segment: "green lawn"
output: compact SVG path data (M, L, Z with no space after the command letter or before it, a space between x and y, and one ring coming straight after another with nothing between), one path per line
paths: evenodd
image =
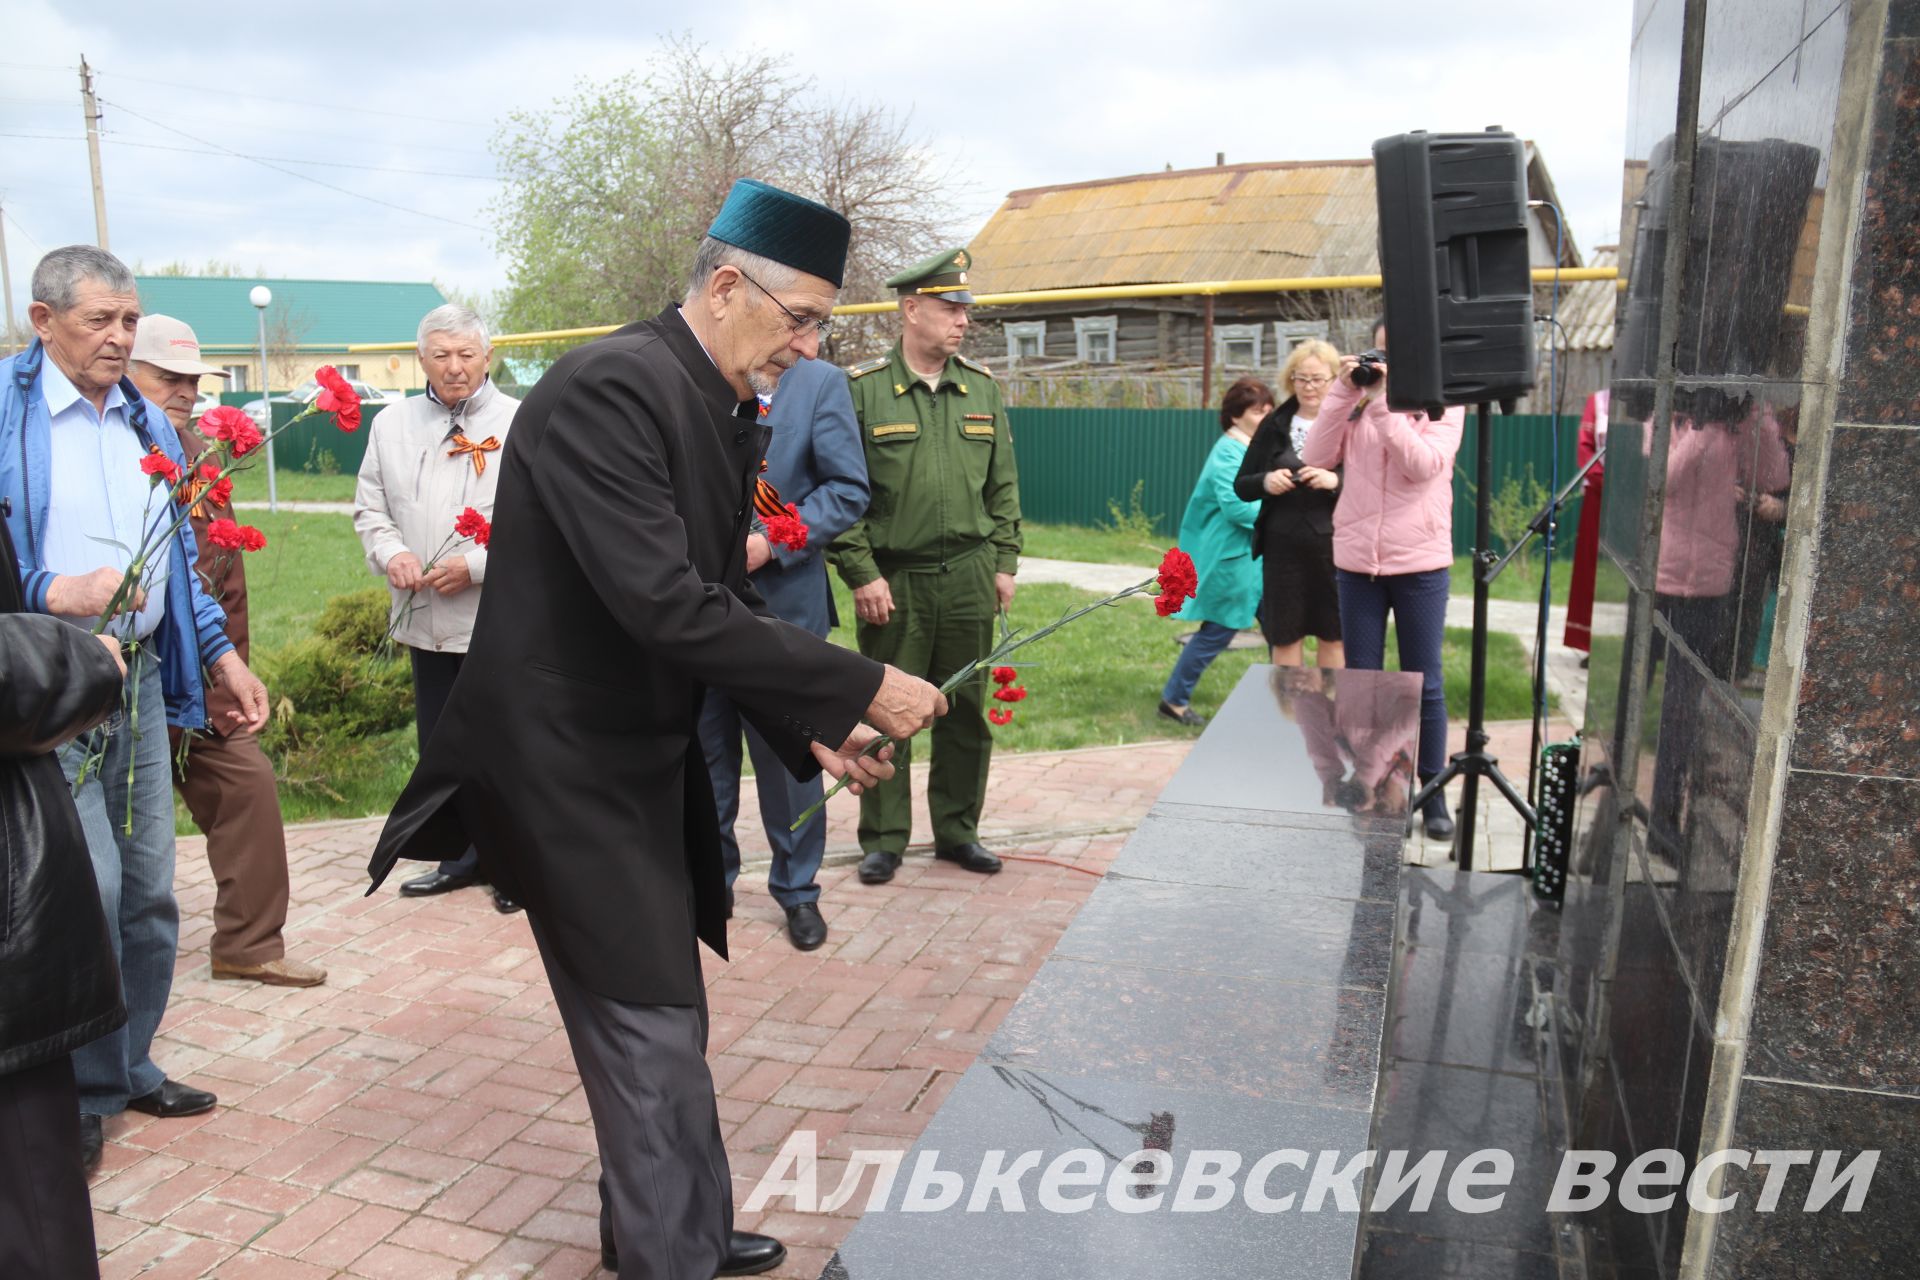
M1196 735L1156 715L1158 693L1179 652L1174 639L1191 625L1161 619L1142 601L1131 601L1094 615L1032 647L1021 680L1030 691L1010 725L993 730L1003 751L1052 750ZM328 598L379 584L365 566L350 520L343 516L253 512L247 518L268 536L268 547L247 559L255 666L270 676L278 651L309 635ZM352 743L327 762L304 759L282 788L283 811L289 821L384 814L417 759L412 730L398 730ZM1529 713L1528 673L1521 644L1509 635L1490 637L1489 719L1523 718ZM1095 597L1064 585L1032 585L1017 593L1012 623L1030 630ZM1200 681L1192 705L1210 717L1250 663L1265 660L1263 649L1223 654ZM1464 716L1467 703L1468 632L1451 628L1446 634L1445 669L1450 710ZM850 624L831 633L837 643L852 645L850 597L836 577L834 585L840 616ZM1059 531L1058 546L1085 532L1091 546L1100 535L1089 531ZM1128 559L1150 564L1158 552L1137 547ZM1388 640L1389 667L1397 667L1392 635ZM181 810L180 831L195 829Z
M357 477L344 474L319 474L282 468L276 472L276 498L281 501L324 502L352 502ZM235 473L235 501L264 502L268 500L268 487L264 470L259 467L249 467Z

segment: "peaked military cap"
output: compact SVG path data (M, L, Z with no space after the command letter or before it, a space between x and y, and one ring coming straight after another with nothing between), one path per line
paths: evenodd
M895 289L900 296L926 295L961 304L971 304L974 300L968 288L968 275L971 265L971 254L966 248L945 250L922 261L886 281L886 287Z

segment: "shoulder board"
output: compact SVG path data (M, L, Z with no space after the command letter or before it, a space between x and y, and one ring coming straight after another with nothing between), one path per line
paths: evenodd
M858 378L879 370L886 367L890 361L888 357L879 357L868 361L848 367L846 371L848 378Z
M994 376L990 368L986 365L963 355L956 354L955 358L959 363L986 375L990 378Z

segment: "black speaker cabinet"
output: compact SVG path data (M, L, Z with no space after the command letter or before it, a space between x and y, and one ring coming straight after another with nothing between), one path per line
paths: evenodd
M1389 340L1389 405L1398 410L1438 410L1440 406L1514 400L1535 386L1536 364L1524 142L1509 132L1491 129L1481 134L1409 133L1376 141L1373 147L1379 216L1380 257Z

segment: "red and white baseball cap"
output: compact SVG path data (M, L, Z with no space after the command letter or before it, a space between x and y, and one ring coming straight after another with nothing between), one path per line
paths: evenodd
M230 378L230 374L218 367L200 361L200 343L189 325L173 317L155 314L143 316L138 322L132 360L146 362L171 373L209 375Z

